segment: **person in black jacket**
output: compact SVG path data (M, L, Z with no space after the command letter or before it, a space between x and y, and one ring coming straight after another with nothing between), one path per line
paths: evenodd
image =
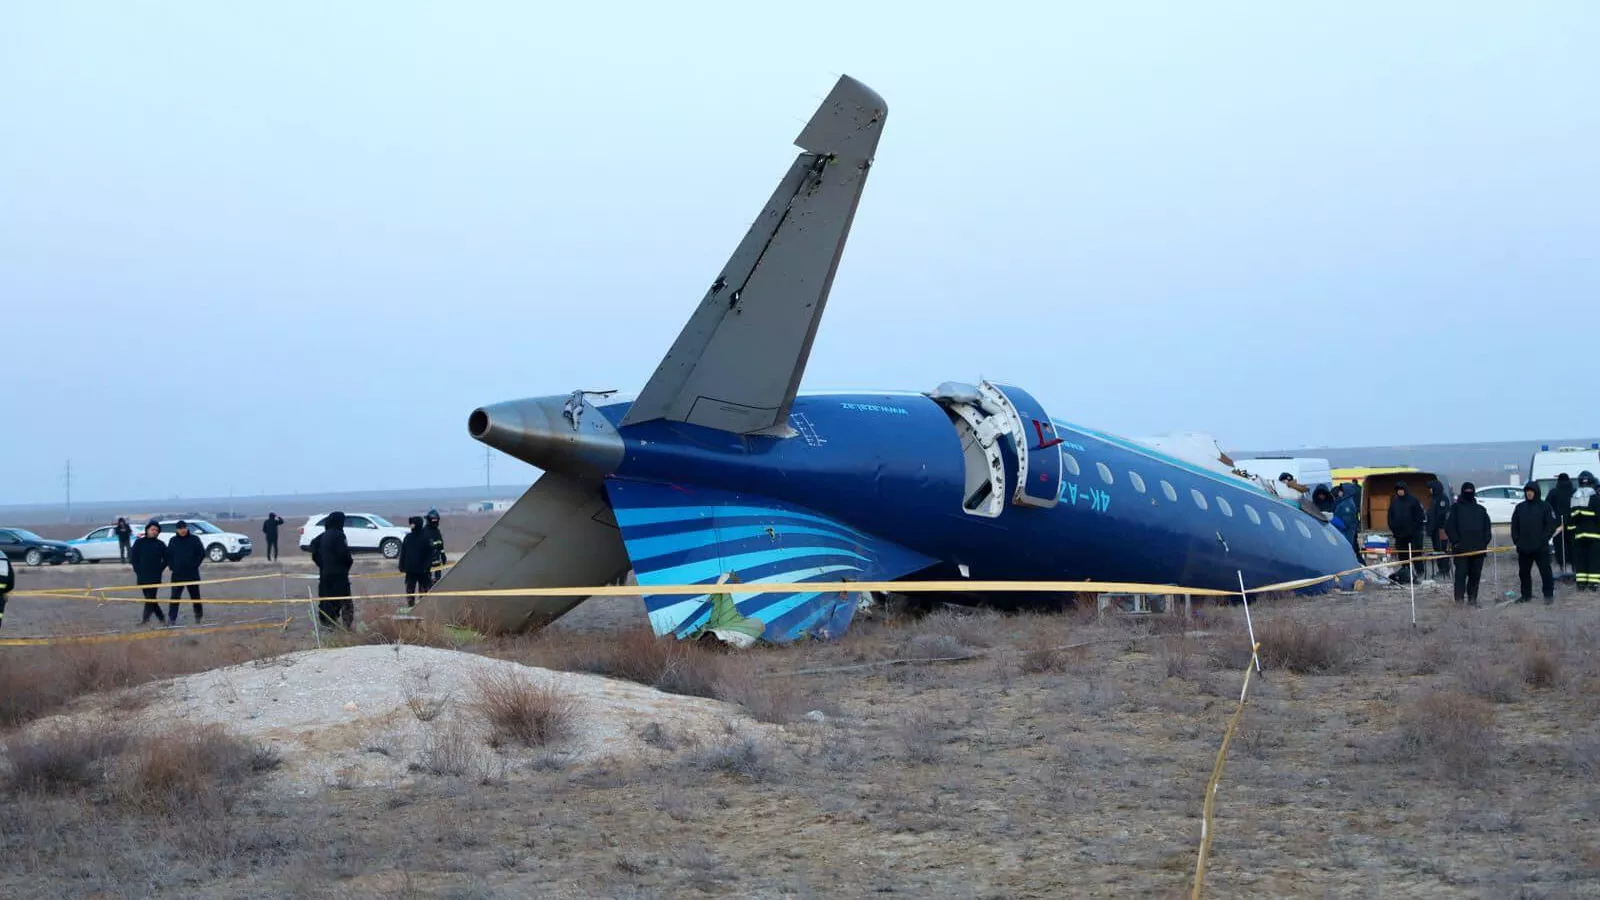
M1476 503L1475 486L1472 482L1464 482L1458 501L1450 506L1443 524L1447 540L1458 554L1477 553L1457 560L1454 579L1454 599L1458 604L1465 602L1472 606L1478 606L1478 592L1486 554L1476 552L1487 550L1492 543L1493 535L1492 525L1487 509Z
M1558 526L1563 527L1563 531L1558 540L1554 541L1554 551L1556 566L1564 568L1569 564L1571 556L1570 551L1570 536L1567 531L1575 488L1568 473L1562 472L1558 477L1556 486L1552 490L1548 498L1548 502L1557 517Z
M418 591L426 593L432 585L431 566L433 551L429 537L424 532L424 521L422 517L412 515L409 519L410 531L403 539L398 562L399 570L405 574L405 590L408 595L408 606L415 606Z
M1412 556L1420 550L1427 523L1426 512L1419 501L1411 495L1405 482L1401 481L1396 483L1387 516L1387 523L1394 540L1394 549L1397 561L1402 563L1404 567L1393 576L1396 581L1411 582L1415 576Z
M124 517L118 517L113 530L118 541L120 562L126 564L132 538L132 531L131 527Z
M1452 506L1448 491L1440 479L1432 479L1428 485L1431 495L1431 502L1428 509L1426 528L1435 554L1448 554L1452 544L1445 529L1445 525ZM1440 578L1449 576L1451 571L1451 561L1447 556L1435 560L1436 572Z
M318 592L318 615L322 624L331 628L341 621L346 629L353 629L354 613L350 575L353 559L344 530L345 514L341 511L332 511L324 520L323 531L312 540L310 547L313 561L319 569Z
M199 536L191 532L187 522L179 520L175 526L175 533L168 543L168 564L172 574L172 583L168 611L168 624L176 625L178 621L179 600L186 589L192 601L195 624L200 625L203 615L203 610L198 582L201 578L200 568L206 557L206 548Z
M1542 592L1546 604L1553 603L1554 589L1549 542L1557 527L1556 516L1550 505L1542 500L1537 482L1530 482L1524 485L1525 500L1515 507L1511 522L1511 537L1517 551L1521 594L1516 602L1525 603L1531 599L1531 569L1536 563L1540 572Z
M15 587L15 579L13 569L6 555L0 552L0 627L3 627L7 596Z
M145 599L141 624L147 624L152 616L164 625L168 622L156 600L164 571L168 566L168 547L160 538L160 524L152 520L146 525L144 534L132 543L127 557L134 571L136 583L141 586Z
M432 550L431 566L434 567L432 574L432 582L437 583L442 577L442 567L447 561L445 550L445 544L440 527L440 515L436 509L430 509L426 516L425 533L429 539Z
M263 531L266 541L266 557L269 561L279 556L278 546L279 536L279 529L286 521L274 512L270 512L263 525Z

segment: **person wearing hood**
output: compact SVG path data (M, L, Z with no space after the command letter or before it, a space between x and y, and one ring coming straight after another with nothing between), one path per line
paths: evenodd
M1336 505L1332 492L1327 484L1317 484L1312 493L1312 501L1320 512L1331 514Z
M1554 551L1556 566L1565 569L1570 563L1570 535L1567 530L1574 495L1576 490L1568 473L1562 472L1558 477L1556 486L1552 490L1547 499L1557 517L1558 527L1562 529L1558 539L1554 543Z
M341 622L346 629L353 629L354 613L350 575L353 559L344 530L345 514L341 511L332 511L324 520L322 532L315 537L309 545L313 561L319 570L318 587L318 617L322 625L331 628Z
M4 553L0 553L0 627L3 627L7 596L15 588L15 578L13 569L8 558Z
M1427 514L1419 501L1411 495L1405 482L1400 480L1395 485L1387 515L1388 528L1394 539L1394 549L1396 560L1404 565L1394 577L1397 582L1404 576L1404 583L1410 583L1415 577L1414 565L1411 560L1414 554L1420 550L1427 523Z
M136 582L143 592L145 599L141 624L147 624L153 615L164 626L167 620L157 599L163 572L168 566L168 547L160 538L160 524L152 519L147 524L143 535L134 541L129 550L128 559L133 569Z
M1453 543L1448 536L1445 525L1452 506L1448 491L1440 479L1432 479L1428 485L1431 495L1431 502L1428 509L1426 528L1435 554L1448 554ZM1449 577L1451 570L1451 560L1445 555L1435 561L1436 572L1440 578Z
M1359 491L1342 484L1333 489L1336 499L1332 523L1359 554L1358 546L1360 518Z
M1492 542L1494 532L1487 509L1476 503L1475 486L1471 481L1462 484L1460 499L1450 506L1442 525L1448 543L1460 554L1468 554L1458 560L1454 574L1454 600L1459 604L1464 602L1472 606L1478 606L1478 593L1486 552Z
M1514 508L1511 523L1511 536L1518 555L1520 590L1519 603L1529 602L1532 593L1531 570L1535 564L1539 568L1543 598L1546 604L1553 603L1554 589L1549 543L1557 527L1555 513L1541 497L1537 482L1528 482L1523 487L1525 499Z
M1587 470L1580 473L1568 516L1571 558L1576 574L1577 588L1582 591L1600 591L1600 492L1596 488L1595 476Z
M280 527L285 524L285 520L274 512L270 512L263 524L263 532L266 542L266 559L270 561L280 556L278 548Z
M203 614L199 585L195 583L201 580L200 568L206 557L206 548L199 536L191 532L187 522L179 520L175 526L175 533L167 545L169 567L172 573L172 584L168 609L168 625L176 625L178 621L179 601L185 590L190 594L196 625L200 624Z
M424 531L424 518L412 515L409 519L410 531L403 539L398 560L398 567L405 577L405 590L408 596L408 607L415 606L417 592L426 593L432 585L431 566L433 548L430 540Z
M440 527L440 515L437 509L430 508L426 516L424 532L428 539L431 549L431 561L430 565L433 569L431 577L432 583L437 583L442 577L442 566L446 564L447 558L445 551L445 544Z

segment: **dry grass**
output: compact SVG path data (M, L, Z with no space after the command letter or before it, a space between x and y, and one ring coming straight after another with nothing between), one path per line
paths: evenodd
M615 635L599 636L550 630L529 638L508 642L489 651L491 655L515 660L528 665L614 677L654 687L665 692L710 698L716 696L715 687L727 655L708 642L687 642L668 637L658 637L647 627L633 627Z
M520 673L499 668L472 676L478 695L473 706L491 728L491 745L513 743L528 747L541 747L559 740L570 733L576 710L575 699L554 685L535 683Z
M1393 739L1393 759L1420 763L1454 779L1469 782L1493 762L1499 741L1495 726L1494 708L1477 697L1457 691L1426 692L1403 707Z

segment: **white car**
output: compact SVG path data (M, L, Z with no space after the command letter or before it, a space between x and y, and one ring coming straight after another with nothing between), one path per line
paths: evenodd
M344 531L351 552L378 551L387 559L398 559L403 538L409 533L409 528L396 526L381 516L363 512L346 513ZM312 540L323 531L323 521L327 514L319 514L310 517L300 531L299 546L302 551L309 552Z
M175 533L177 521L186 521L192 534L200 538L206 549L209 562L239 561L253 552L253 541L245 535L224 531L204 520L157 519L161 529L159 536L163 542L168 542ZM83 537L66 542L78 551L84 561L93 563L103 560L118 560L120 556L114 526L107 525L92 531ZM130 523L134 529L130 543L144 534L144 525Z
M1515 506L1525 500L1523 487L1511 485L1494 485L1476 488L1477 501L1488 513L1492 524L1510 524Z

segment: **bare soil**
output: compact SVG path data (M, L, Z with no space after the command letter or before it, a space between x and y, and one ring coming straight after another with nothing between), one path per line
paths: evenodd
M1063 897L1187 896L1198 844L1203 791L1250 656L1241 609L1203 608L1191 624L1172 617L939 613L919 620L859 621L841 641L733 653L664 649L648 678L734 703L746 712L711 733L678 728L669 717L632 723L640 754L587 763L473 739L498 766L429 765L453 741L442 716L436 741L406 751L407 777L367 785L333 774L322 784L288 790L275 774L207 782L227 803L196 803L182 817L118 804L104 787L33 788L0 781L0 895L8 897ZM1441 585L1419 589L1416 627L1405 589L1254 606L1266 673L1255 681L1221 783L1206 897L1600 897L1600 790L1600 601L1563 586L1556 605L1498 605L1488 583L1482 609L1456 608ZM547 634L458 648L551 667L625 672L617 629L640 614L625 601L591 602ZM143 692L78 698L76 715L163 701L163 680ZM181 640L197 672L208 644L202 634ZM261 656L277 655L295 638L261 637ZM17 730L5 745L8 763L27 754ZM222 645L237 663L240 636ZM963 662L886 664L967 656Z

